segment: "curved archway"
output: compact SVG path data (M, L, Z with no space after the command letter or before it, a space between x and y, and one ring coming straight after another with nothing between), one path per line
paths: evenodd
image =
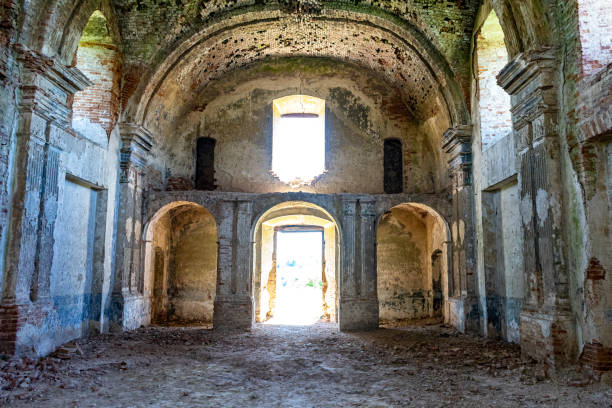
M72 105L72 127L90 139L104 145L110 137L111 132L116 125L119 114L120 74L119 52L118 45L113 37L105 14L96 9L91 15L86 25L83 29L75 54L76 67L84 73L93 84L87 88L74 94Z
M460 285L449 273L450 263L450 252L447 245L450 241L450 231L444 219L432 208L422 204L412 203L402 203L391 208L378 219L376 235L377 279L377 292L379 307L379 319L382 326L398 326L408 324L418 320L436 321L441 320L449 321L448 299L454 295L454 289Z
M201 205L190 202L173 202L158 210L148 223L144 231L144 267L142 283L142 292L146 298L151 298L151 310L150 321L154 323L205 324L213 324L214 303L217 289L217 261L218 251L217 224L212 214Z
M138 123L145 123L156 105L155 99L162 93L165 99L175 91L175 79L187 80L186 71L198 84L194 86L186 83L180 86L182 92L197 93L210 81L226 72L264 58L291 55L328 57L355 63L382 73L405 92L405 100L420 117L429 117L439 111L445 111L445 117L451 124L468 123L469 117L462 91L446 59L423 35L418 29L407 22L403 25L396 24L387 19L351 11L328 9L324 15L304 21L298 21L278 10L244 12L239 20L229 19L206 27L183 42L159 64L155 72L138 86L126 110L126 117ZM304 34L288 40L276 34L278 28ZM334 46L335 42L327 41L328 36L337 37L338 43L348 42L349 48ZM304 24L312 25L311 33L321 33L320 37L313 38Z
M336 322L338 313L338 274L340 266L340 237L338 224L328 211L317 205L301 201L288 201L273 206L259 216L253 226L253 295L256 321L277 324L310 324L320 321Z

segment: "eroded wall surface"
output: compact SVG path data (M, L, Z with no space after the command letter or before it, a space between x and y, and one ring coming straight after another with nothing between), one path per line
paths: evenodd
M217 228L214 218L203 211L189 210L173 217L172 224L171 263L167 284L169 308L168 315L168 320L212 322L217 280Z
M434 308L434 277L436 281L436 289L441 293L442 265L437 268L435 277L432 268L432 256L435 250L442 251L444 236L438 228L437 221L426 212L406 206L393 208L389 213L384 215L379 223L377 233L377 287L380 317L381 321L416 319L443 315L440 305ZM445 265L445 261L439 261Z
M154 149L151 171L161 176L159 188L178 190L193 188L195 169L195 140L200 137L211 137L216 140L215 155L215 178L218 191L244 191L261 193L296 190L323 193L350 192L383 193L383 138L398 138L403 142L404 158L404 192L433 192L443 179L438 159L426 131L405 107L397 90L390 87L383 78L371 74L358 67L324 59L290 58L265 62L246 69L240 69L211 84L203 91L195 106L183 106L177 114L177 106L161 106L150 126L165 136ZM315 182L295 188L278 180L271 172L272 152L272 100L292 94L304 94L326 99L326 172L316 178Z

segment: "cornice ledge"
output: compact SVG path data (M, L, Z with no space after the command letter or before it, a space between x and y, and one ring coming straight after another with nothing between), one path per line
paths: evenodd
M497 77L497 81L498 85L511 95L515 95L534 79L544 73L549 73L554 71L556 67L556 58L554 54L554 48L548 47L546 48L520 53L501 70Z
M54 59L32 50L21 44L15 44L13 47L16 53L16 59L21 63L25 69L43 76L53 84L69 94L73 94L82 90L92 85L92 83L77 67L69 67L58 62Z

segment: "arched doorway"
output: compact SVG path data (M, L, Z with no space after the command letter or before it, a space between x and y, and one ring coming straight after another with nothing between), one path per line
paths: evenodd
M145 254L144 293L151 298L151 322L159 324L199 324L212 325L217 282L217 261L218 251L216 222L211 213L201 206L190 202L177 202L164 206L150 221L145 234Z
M381 325L395 327L412 324L418 321L441 321L446 314L444 304L449 295L448 258L447 244L449 235L448 229L443 219L431 208L420 204L406 203L395 206L383 214L379 220L377 230L377 291L379 306L379 321Z
M328 212L319 206L305 202L286 202L277 205L265 212L257 221L253 230L254 254L253 292L256 322L278 324L304 325L324 321L337 322L338 298L337 294L339 261L339 230L336 222Z

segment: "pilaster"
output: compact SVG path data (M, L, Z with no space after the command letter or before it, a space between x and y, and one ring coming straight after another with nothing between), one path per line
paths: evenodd
M343 229L343 261L341 271L339 319L340 330L369 330L377 328L379 323L378 304L376 288L376 231L375 204L373 200L359 200L352 198L343 199L342 225Z
M53 254L55 221L57 216L63 132L71 132L69 100L72 95L90 84L86 77L76 68L70 68L21 46L14 46L16 69L20 74L21 82L18 88L18 112L14 175L11 202L11 217L9 221L4 282L0 311L1 331L0 347L3 352L9 354L38 347L35 336L22 337L21 332L29 325L41 325L52 308L50 297L50 276Z
M251 284L250 263L252 248L250 236L250 229L252 217L252 202L242 200L225 200L220 203L218 226L219 241L218 252L217 293L215 299L213 320L215 329L249 330L252 326L254 320Z
M570 312L567 268L562 239L562 186L560 162L558 123L557 90L555 83L557 62L552 49L544 49L532 52L520 54L504 68L498 76L498 82L511 96L516 153L519 170L520 208L524 238L523 259L525 290L524 306L520 318L521 345L524 353L554 365L571 358L576 352L575 324Z
M126 329L132 329L140 326L149 314L150 302L143 298L143 271L140 264L141 260L141 251L143 196L143 189L145 182L144 171L153 142L151 133L142 126L130 123L120 123L119 127L122 145L121 144L119 200L117 223L117 247L111 309L111 321L114 326Z
M443 134L443 148L448 157L449 176L451 180L452 219L451 227L452 241L452 273L450 297L454 305L454 314L451 318L451 322L462 331L466 330L477 333L481 331L480 318L483 312L479 310L478 291L478 278L475 267L476 263L475 247L474 204L472 180L472 127L468 125L460 125L449 129Z

